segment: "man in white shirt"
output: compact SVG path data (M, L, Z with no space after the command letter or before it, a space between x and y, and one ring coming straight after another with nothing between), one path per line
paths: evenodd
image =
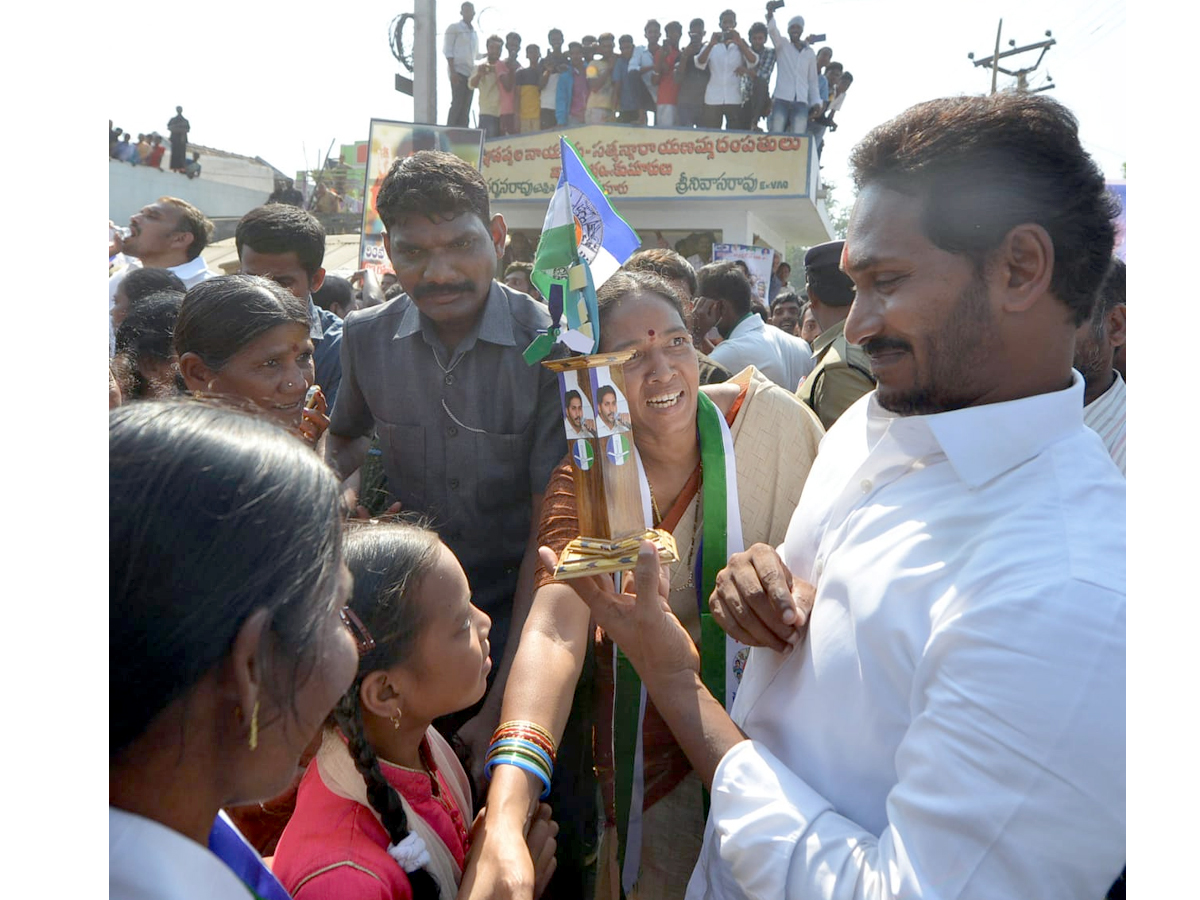
M758 64L758 56L736 30L736 14L731 10L725 10L719 17L720 30L711 35L709 43L698 55L695 62L697 69L710 71L710 75L705 92L702 126L721 129L723 119L727 129L743 129L741 83L738 69L744 66L752 68Z
M165 268L177 275L188 288L219 274L208 269L200 254L212 238L213 224L197 207L178 198L163 196L130 218L130 235L122 241L122 253L138 263L114 272L109 279L109 299L111 312L119 285L129 271L135 267ZM113 350L114 338L110 323L110 356Z
M1123 260L1115 258L1100 290L1093 313L1077 330L1075 342L1074 367L1082 374L1085 383L1083 422L1099 435L1115 464L1125 475L1126 443L1126 390L1124 381L1113 365L1115 349L1124 345L1126 336L1125 276L1127 268Z
M734 260L706 264L697 274L697 293L707 301L698 308L697 320L715 309L717 330L724 339L709 354L712 360L735 374L751 364L773 382L793 393L814 365L811 349L806 341L765 322L752 308L750 285L740 266Z
M618 404L614 387L610 385L600 385L597 392L597 404L596 437L605 437L628 432L629 428L627 422L623 421L618 412Z
M580 392L576 390L570 390L565 393L566 413L564 420L564 426L567 438L573 440L595 436L583 418L583 404Z
M444 37L443 54L447 60L452 100L446 125L453 127L467 127L470 107L473 99L473 91L467 83L474 70L476 61L479 56L478 36L472 25L475 12L472 2L464 2L461 7L461 21L453 23L447 27Z
M816 54L803 38L804 20L800 15L789 20L786 39L779 33L772 10L767 12L768 33L776 49L777 59L776 85L772 100L772 108L768 129L771 133L806 134L811 109L821 106Z
M825 437L780 552L762 543L733 556L708 601L714 616L731 636L753 644L730 718L703 684L693 643L660 599L655 551L643 543L636 575L637 599L607 593L599 582L582 585L597 622L620 646L712 796L704 845L686 896L700 898L1100 898L1125 861L1125 484L1082 418L1083 379L1070 368L1075 330L1088 316L1111 254L1114 234L1103 175L1079 145L1077 123L1067 110L1043 94L1005 93L924 102L871 132L851 156L858 193L841 264L857 287L845 334L868 352L879 386L843 415Z

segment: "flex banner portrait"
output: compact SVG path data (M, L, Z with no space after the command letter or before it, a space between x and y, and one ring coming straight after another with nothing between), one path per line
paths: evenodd
M746 263L753 294L763 305L769 307L768 298L774 251L770 248L724 243L713 243L712 262L727 260L741 260Z
M619 203L619 199L698 199L795 198L807 196L809 153L809 138L802 136L657 128L639 128L601 125L575 127L489 141L483 155L482 173L488 183L490 199L497 201L531 200L545 204L554 191L560 172L559 134L571 142L607 194Z
M421 150L440 150L452 153L478 169L483 153L483 131L475 129L456 128L371 119L364 189L365 198L359 256L359 268L370 268L379 275L393 270L383 245L383 224L376 212L375 200L381 185L393 162Z

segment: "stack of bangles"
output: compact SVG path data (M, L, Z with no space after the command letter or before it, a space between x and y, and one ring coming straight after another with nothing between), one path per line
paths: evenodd
M556 759L556 745L550 733L540 725L527 721L514 720L500 724L494 733L487 753L485 765L485 776L490 779L494 767L503 764L512 765L532 774L540 780L544 788L539 799L545 800L550 793L552 773Z

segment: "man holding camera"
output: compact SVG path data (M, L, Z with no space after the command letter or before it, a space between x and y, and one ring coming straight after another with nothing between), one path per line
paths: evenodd
M766 18L769 35L776 50L778 72L768 129L772 133L806 134L810 110L821 105L816 55L803 38L804 18L797 15L788 21L786 40L780 33L774 18L774 11L784 5L783 0L772 0L766 4Z
M704 98L703 125L710 128L721 128L723 120L728 129L741 129L745 127L743 123L741 85L739 71L743 66L752 68L758 65L759 57L736 30L736 14L731 10L725 10L719 17L720 30L713 33L708 44L696 57L696 67L711 72Z

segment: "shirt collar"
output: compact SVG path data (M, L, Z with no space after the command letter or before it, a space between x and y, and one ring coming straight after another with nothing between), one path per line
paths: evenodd
M731 340L738 336L747 334L754 331L762 331L764 328L764 323L761 317L752 310L738 322L730 333L727 340Z
M904 444L906 432L915 436L923 431L946 456L961 480L970 488L976 488L1038 455L1048 447L1083 427L1083 399L1084 383L1081 375L1073 369L1071 385L1063 390L997 403L987 404L924 416L901 416L879 406L876 393L871 394L867 411L869 436L873 445L885 431L894 433Z
M320 316L310 294L308 297L308 313L310 325L310 338L315 341L321 340L324 336L324 331Z
M197 256L196 258L176 266L169 267L168 270L177 275L180 279L185 281L189 278L196 276L206 270L206 264L202 256Z
M812 347L814 354L822 352L833 343L836 339L842 335L844 330L845 321L844 319L822 331L814 341Z
M478 339L503 346L515 346L516 342L512 321L512 315L507 292L494 279L491 284L481 317L472 330L456 349L455 356L472 348ZM402 339L420 332L430 346L441 346L431 321L422 314L409 296L404 294L407 305L394 335L394 339Z

